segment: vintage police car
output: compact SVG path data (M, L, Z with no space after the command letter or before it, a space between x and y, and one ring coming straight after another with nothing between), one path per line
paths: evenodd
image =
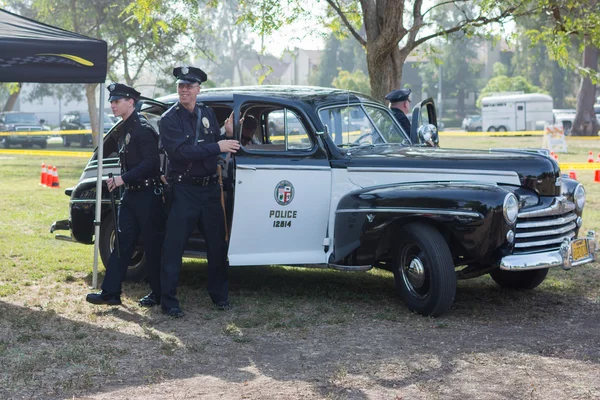
M197 99L214 108L220 124L234 111L236 137L240 137L239 119L252 114L260 123L255 133L256 143L243 146L228 165L227 216L230 229L229 261L231 266L266 265L324 266L345 271L365 271L375 266L393 271L398 293L408 308L424 315L437 316L449 310L455 297L457 280L475 277L488 273L501 287L531 289L543 282L550 267L569 268L595 261L597 241L593 231L582 237L579 233L585 201L585 189L576 181L561 175L557 162L537 152L497 150L485 151L446 149L434 146L437 139L435 106L429 98L413 109L411 133L404 133L385 106L362 94L329 88L262 86L227 89L204 89ZM97 155L92 156L77 185L65 191L70 197L70 219L55 222L51 230L70 229L70 236L56 237L88 244L93 243ZM103 193L100 247L102 260L106 265L115 233L107 193ZM115 136L118 125L105 137L105 172L119 173ZM177 101L176 95L141 104L141 110L154 124L167 106ZM186 256L204 257L204 239L197 231L188 243ZM134 254L128 276L137 279L145 277L143 253Z

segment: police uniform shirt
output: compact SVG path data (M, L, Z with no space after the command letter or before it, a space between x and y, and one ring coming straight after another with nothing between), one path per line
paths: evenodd
M122 126L123 134L120 139L120 149L123 153L121 157L123 173L121 177L125 183L129 184L137 181L149 179L158 176L160 172L160 163L157 134L145 118L141 116L135 111L124 122Z
M410 135L411 129L411 124L408 118L402 110L395 108L391 108L391 110L394 116L404 130L406 134Z
M163 114L159 124L161 140L169 159L169 170L171 175L184 175L188 169L191 161L192 163L188 175L194 177L210 176L216 174L217 162L220 151L218 141L222 139L217 119L213 110L201 103L196 104L194 112L190 112L182 105L177 103ZM196 129L198 121L198 110L201 114L200 122L200 130L198 136L198 141L195 145Z

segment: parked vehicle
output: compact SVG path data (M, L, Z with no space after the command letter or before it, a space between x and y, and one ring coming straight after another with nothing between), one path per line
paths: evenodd
M2 141L4 148L9 148L13 145L20 145L24 148L30 148L36 145L46 149L47 143L48 135L40 134L30 134L27 132L42 132L48 130L43 124L43 119L41 122L34 113L15 111L9 111L5 112L0 112L0 132L12 132L4 136L0 136L0 140Z
M463 120L461 125L461 129L465 131L472 131L481 132L482 130L482 119L481 115L467 115Z
M542 94L533 93L531 94L517 94L490 96L482 98L482 130L490 132L519 131L536 130L543 129L545 123L552 123L554 117L552 112L553 108L553 102L550 96Z
M596 234L580 235L585 198L583 185L561 174L557 161L534 151L482 151L437 148L436 113L432 98L415 106L410 134L405 134L388 109L382 104L362 94L332 88L261 86L244 88L203 90L197 99L213 108L221 126L233 110L235 135L240 138L239 118L250 114L258 120L261 143L241 147L226 168L225 200L230 238L227 257L231 266L270 265L326 267L346 271L365 271L377 266L392 271L399 295L409 309L430 317L447 313L454 301L457 280L489 274L503 288L533 289L543 281L551 266L567 269L596 260ZM94 153L75 187L65 190L70 199L70 219L55 222L50 231L69 230L71 235L57 235L57 239L93 244L97 157ZM108 191L104 188L99 246L105 266L114 242L114 227L108 200ZM116 127L104 138L104 172L118 174ZM178 98L174 95L138 104L152 124ZM206 248L201 232L195 231L187 244L185 256L204 257ZM146 276L143 251L140 245L126 274L133 280ZM271 134L270 119L283 117L283 125ZM293 129L285 125L293 120ZM283 136L274 141L272 135Z
M60 130L65 131L91 130L90 115L88 111L70 111L63 116L60 125ZM82 148L92 144L92 133L88 134L65 134L61 135L64 146L68 147L73 143L78 143ZM104 115L104 133L106 134L114 124L113 120L106 112Z
M559 125L563 127L563 131L565 135L569 136L573 121L575 117L576 113L576 109L553 109L553 121L555 125Z

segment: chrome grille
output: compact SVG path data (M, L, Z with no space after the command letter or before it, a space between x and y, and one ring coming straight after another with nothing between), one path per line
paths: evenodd
M18 131L40 131L43 129L40 127L16 127L15 130Z
M566 239L571 239L576 236L577 224L576 225L577 216L575 212L575 205L564 197L560 196L555 198L549 207L532 211L524 211L519 213L516 226L514 254L533 253L558 249L561 243Z

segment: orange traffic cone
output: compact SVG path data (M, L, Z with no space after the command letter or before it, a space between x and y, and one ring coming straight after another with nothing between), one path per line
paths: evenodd
M600 183L600 170L596 170L595 173L594 181L598 183Z
M52 180L51 187L54 188L60 188L59 179L57 170L56 166L53 167L52 176Z
M600 153L598 153L598 157L596 161L598 163L600 163Z
M47 171L45 163L42 163L41 166L41 170L40 181L39 185L45 185L46 175L47 175Z
M51 187L52 183L52 166L48 166L47 169L47 173L44 182L44 186L49 187Z
M555 153L552 151L550 151L550 156L553 157L554 157Z
M588 161L589 163L593 163L594 161L593 152L591 151L589 151L588 157Z
M553 157L556 161L557 160L559 159L558 154L554 153Z
M569 178L576 180L577 180L577 176L575 171L570 171L569 174Z

